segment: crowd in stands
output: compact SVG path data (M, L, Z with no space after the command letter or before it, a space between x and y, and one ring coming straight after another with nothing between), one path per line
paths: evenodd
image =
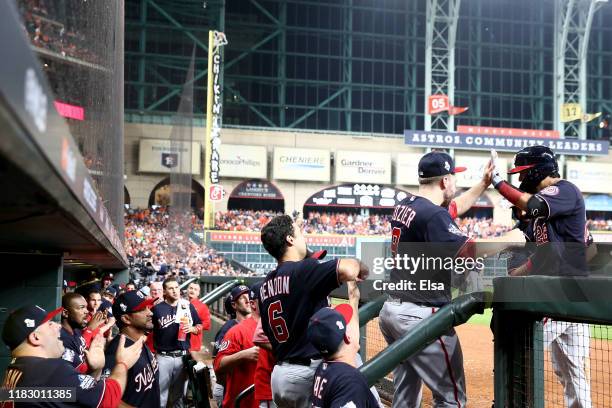
M612 219L588 219L587 222L587 228L591 231L612 231Z
M19 0L17 4L24 23L24 28L32 44L36 47L44 49L58 54L65 57L70 57L93 63L100 63L98 55L87 46L88 40L81 32L71 30L67 28L64 22L57 21L53 8L53 3L46 0Z
M346 213L311 212L304 217L304 232L311 234L339 234L362 235L391 235L391 215L365 215ZM215 216L215 228L221 230L258 232L272 218L280 213L275 212L244 210L232 210L224 212L217 212ZM485 238L499 236L510 229L506 226L494 224L492 218L482 218L464 217L457 220L458 226L471 237Z
M184 276L195 275L199 276L212 275L234 276L245 275L244 271L234 265L215 250L200 243L196 243L190 234L194 229L202 231L202 220L191 211L183 214L174 215L165 206L140 210L132 209L127 211L125 215L125 249L134 271L140 275L152 280L161 280L169 276Z

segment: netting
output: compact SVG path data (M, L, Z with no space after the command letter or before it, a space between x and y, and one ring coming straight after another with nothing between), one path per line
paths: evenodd
M173 125L170 136L170 151L162 159L170 169L169 186L170 200L168 228L171 239L168 253L171 262L188 261L186 257L191 244L190 239L193 227L192 196L192 165L193 117L193 83L195 51L194 49L185 80L177 113L173 118ZM181 269L181 265L176 265L177 269Z
M95 182L98 191L120 236L123 236L123 173L123 60L124 34L123 19L124 1L42 0L17 0L16 3L23 21L24 31L38 57L53 91L58 112L65 117L72 135Z

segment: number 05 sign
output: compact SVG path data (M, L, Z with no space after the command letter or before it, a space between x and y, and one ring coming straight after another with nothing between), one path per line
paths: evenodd
M449 110L449 103L447 95L430 95L428 101L428 114L436 114L445 111Z

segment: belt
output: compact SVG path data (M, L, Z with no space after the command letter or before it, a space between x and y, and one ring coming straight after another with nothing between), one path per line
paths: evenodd
M403 299L391 297L389 297L389 301L391 301L401 303L411 303L419 306L426 307L432 307L439 308L444 306L449 303L447 302L419 302L411 301Z
M283 360L279 363L283 363L296 365L309 366L312 364L312 360L309 358L288 358L290 359Z
M166 356L176 357L180 357L188 354L188 351L186 350L176 350L174 351L158 351L159 354Z

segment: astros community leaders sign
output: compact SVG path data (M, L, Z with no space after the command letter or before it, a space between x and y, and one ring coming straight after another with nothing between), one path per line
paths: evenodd
M609 141L566 139L557 139L530 137L487 135L480 135L433 131L422 131L404 130L404 140L406 145L426 147L432 147L451 148L471 150L489 150L493 148L499 151L509 151L513 152L529 146L542 145L549 147L558 154L573 155L608 155Z

